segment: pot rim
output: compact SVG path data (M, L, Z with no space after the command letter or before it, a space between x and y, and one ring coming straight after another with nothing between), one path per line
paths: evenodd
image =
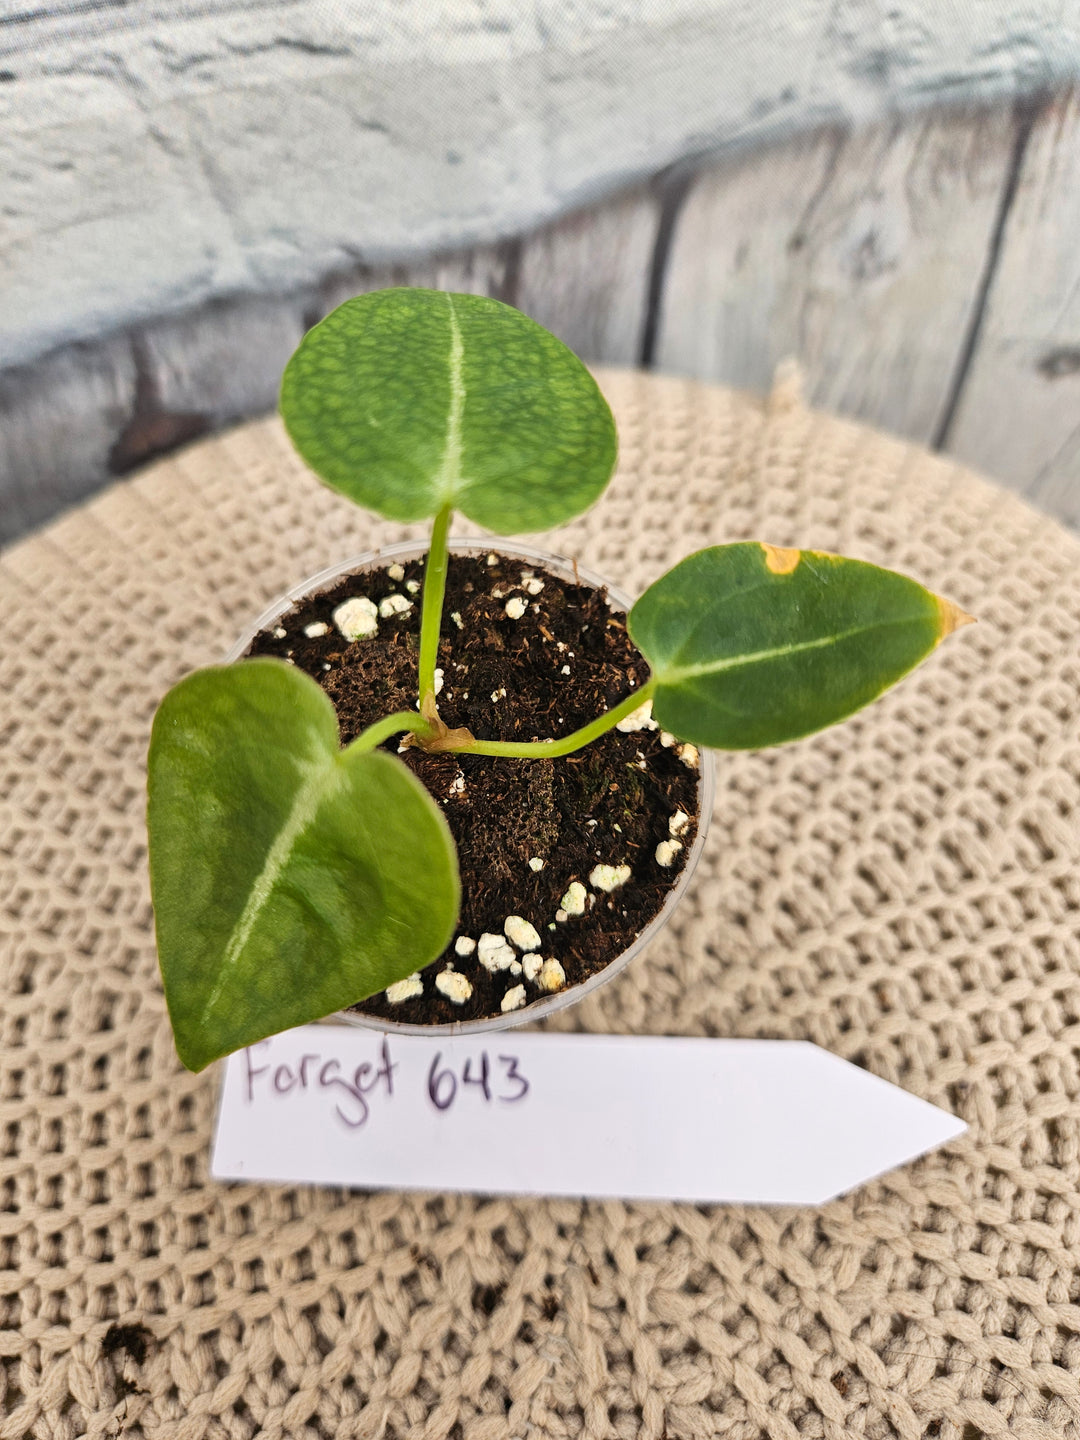
M715 797L717 760L712 750L699 749L697 832L682 870L659 911L627 948L595 974L544 999L533 1001L519 1010L475 1020L417 1024L342 1010L318 1023L344 1024L388 1034L456 1037L503 1031L533 1023L574 1005L617 976L651 942L668 921L686 891L703 851ZM255 636L272 625L297 602L326 589L346 575L379 568L396 559L424 557L429 547L426 541L409 540L383 546L322 569L282 594L246 629L222 661L227 664L239 661ZM515 542L491 545L480 538L449 539L448 548L451 554L490 554L542 565L562 579L605 590L611 610L627 613L634 600L593 570L542 550Z

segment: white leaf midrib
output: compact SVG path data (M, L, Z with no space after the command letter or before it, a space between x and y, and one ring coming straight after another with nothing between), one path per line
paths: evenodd
M454 503L462 488L462 424L466 395L463 340L452 296L447 294L451 341L448 359L450 396L443 450L438 471L433 478L433 483L442 504Z
M747 653L697 665L677 666L659 671L657 677L660 682L666 684L676 684L684 680L722 673L726 671L750 665L788 657L795 654L828 647L847 639L896 624L908 623L906 619L893 621L878 621L871 624L858 626L817 639L778 646L757 652Z
M221 997L227 982L249 939L261 912L288 863L297 842L314 819L321 804L344 778L333 761L322 760L301 765L301 773L306 775L295 795L292 805L267 854L262 868L252 885L243 909L231 933L223 955L218 979L203 1008L201 1023L205 1024Z

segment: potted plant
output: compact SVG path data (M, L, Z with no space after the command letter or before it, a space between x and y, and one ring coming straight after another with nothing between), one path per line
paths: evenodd
M558 340L509 306L481 297L396 288L349 300L308 333L285 370L280 403L286 427L303 460L331 487L393 521L433 521L427 555L385 555L345 574L322 575L263 620L242 661L192 673L166 695L155 718L149 756L150 872L162 977L180 1058L192 1069L276 1032L365 1002L379 1023L425 996L437 1024L473 1013L479 996L496 1022L533 1018L542 1004L585 988L552 951L565 941L575 955L595 952L597 936L616 946L591 976L615 967L678 887L700 806L700 750L768 747L802 737L848 716L908 672L969 616L908 578L857 560L751 542L709 547L678 562L621 615L573 569L513 548L453 547L448 537L455 510L499 536L546 529L579 514L602 494L617 460L614 419L588 371ZM523 845L516 870L491 838L495 813ZM642 920L630 898L638 882L653 889L653 911ZM454 841L449 822L472 791L477 803ZM461 913L498 915L487 930L458 925ZM584 842L569 863L557 852L566 833ZM459 849L473 877L463 912ZM535 887L558 880L541 914ZM627 834L650 801L647 828Z

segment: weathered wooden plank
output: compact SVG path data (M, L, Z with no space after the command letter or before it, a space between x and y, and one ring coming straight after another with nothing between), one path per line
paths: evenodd
M126 337L116 336L93 345L75 345L30 367L0 372L0 545L11 540L82 498L109 476L109 456L134 403L136 380L134 360Z
M216 303L191 315L159 320L135 333L131 342L137 377L134 403L109 457L111 473L122 474L179 445L233 421L274 408L283 368L305 330L304 296L278 297L252 296Z
M333 275L319 286L317 304L319 315L324 314L354 295L389 286L415 286L459 292L489 295L495 298L512 299L519 242L511 241L497 246L479 246L465 252L435 255L428 259L411 263L384 267L359 266L354 269Z
M854 134L827 131L708 169L694 184L675 225L658 334L657 368L758 389L767 388L777 362L794 354L805 368L812 402L928 442L936 433L973 305L1009 162L1014 127L1009 112L920 117Z
M511 302L550 329L586 360L633 365L639 360L651 263L659 217L659 203L650 187L640 187L588 210L576 212L525 237L461 253L433 256L430 260L388 267L359 267L331 278L318 288L318 311L324 313L352 295L387 285L415 285L488 295Z
M588 361L632 365L639 362L645 321L649 278L660 215L659 201L652 189L638 188L593 210L577 213L524 239L521 248L515 303Z
M1080 89L1047 104L1037 116L1022 158L1013 203L1005 221L1002 244L974 354L946 444L951 453L1023 490L1046 510L1080 526Z

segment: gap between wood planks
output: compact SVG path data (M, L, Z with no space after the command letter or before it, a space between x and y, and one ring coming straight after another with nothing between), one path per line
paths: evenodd
M1004 180L998 210L989 241L970 319L939 424L931 442L931 448L940 452L947 447L981 336L990 296L1000 263L1007 224L1016 198L1025 157L1035 124L1052 97L1043 94L1018 101L1014 108L1014 135L1009 164Z
M699 172L698 165L680 164L660 173L653 182L659 201L659 215L647 279L645 311L639 354L640 367L647 370L655 369L655 358L664 292L670 260L672 238L680 212Z

